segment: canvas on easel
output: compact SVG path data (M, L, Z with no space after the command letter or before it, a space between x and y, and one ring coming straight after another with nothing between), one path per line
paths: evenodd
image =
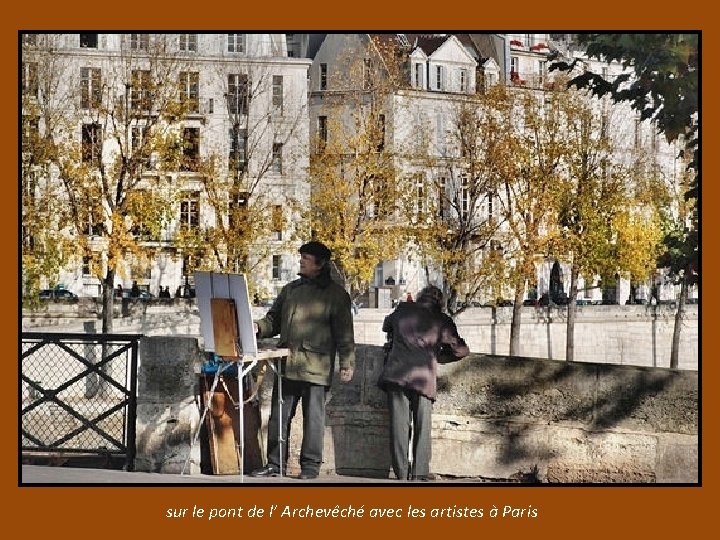
M238 474L246 467L253 469L262 465L259 404L253 400L243 404L242 424L239 417L239 398L237 373L241 371L242 361L231 371L220 373L215 381L215 374L201 373L201 406L209 411L204 418L208 441L208 452L213 474ZM236 362L243 357L248 358L258 354L245 275L195 272L196 297L201 319L201 329L205 351L213 353L224 362ZM235 428L240 424L247 427L242 429L244 439L241 453L240 446L240 432Z

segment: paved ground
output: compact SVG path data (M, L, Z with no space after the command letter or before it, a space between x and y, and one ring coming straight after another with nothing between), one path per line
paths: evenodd
M267 478L260 479L238 475L210 475L168 474L141 472L127 472L120 470L39 465L22 465L20 484L138 484L242 484L294 484L298 485L355 484L397 484L398 480L332 475L322 475L313 480L302 480L292 477ZM478 479L436 479L433 483L479 483Z

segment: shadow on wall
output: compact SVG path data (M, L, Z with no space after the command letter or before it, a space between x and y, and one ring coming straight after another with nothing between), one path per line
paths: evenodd
M556 438L544 441L537 436L539 426L557 426L570 430L579 428L585 434L604 433L609 430L698 435L698 402L697 381L693 374L668 369L633 367L514 358L472 356L458 364L450 365L439 378L439 397L435 412L479 418L496 425L502 434L498 461L509 466L526 466L529 460L535 463L552 463L564 458L568 451ZM655 481L648 473L637 481ZM633 450L629 446L626 451L629 456Z

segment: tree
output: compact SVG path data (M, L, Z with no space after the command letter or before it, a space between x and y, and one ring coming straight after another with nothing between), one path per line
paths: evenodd
M420 111L427 105L420 100L411 114L420 120L414 123L414 143L407 146L410 150L409 161L415 165L417 172L412 186L414 193L407 198L403 214L412 227L408 234L424 262L426 274L436 271L440 274L449 312L456 316L473 303L486 299L487 290L494 291L490 301L494 302L502 296L502 283L508 265L496 236L503 218L498 194L500 170L508 164L505 160L511 139L507 134L508 98L503 88L496 87L488 94L457 96L445 104L445 111L438 112L446 125L444 135L432 136L437 119L425 118Z
M44 182L35 184L34 195L44 200L55 199L54 215L42 224L48 233L63 238L64 242L56 245L57 253L50 253L52 269L69 260L82 261L90 271L102 280L102 332L112 332L114 280L117 273L123 274L127 267L143 268L155 257L157 241L169 219L174 199L172 172L177 171L182 150L182 134L178 126L187 109L178 92L178 71L167 49L167 37L138 34L117 37L120 41L118 58L96 57L84 59L88 63L80 65L71 58L58 53L56 47L74 35L28 35L23 38L23 66L36 72L39 92L23 98L23 112L37 128L37 136L23 147L23 159L40 167L45 176ZM31 204L24 208L23 220L29 223L41 216Z
M395 258L399 253L403 238L403 229L398 219L397 202L403 200L404 179L397 173L396 160L399 151L392 143L391 135L386 132L386 118L390 113L393 93L403 84L398 72L397 52L393 45L369 38L349 45L338 64L344 66L342 71L328 74L328 87L334 91L324 99L317 132L312 140L309 173L311 203L306 215L313 237L326 243L332 249L334 261L341 278L354 299L366 292L373 278L375 266L383 260Z
M297 67L288 73L278 69L278 62L262 61L267 56L258 51L248 51L255 61L220 61L214 65L210 74L218 87L223 89L224 102L221 106L226 110L229 124L211 124L205 131L208 142L202 157L198 159L196 168L199 178L198 204L209 210L210 217L180 228L176 242L178 249L193 259L192 268L248 274L251 295L259 286L255 277L260 266L266 262L272 251L287 251L298 235L288 227L300 216L300 202L306 197L301 183L295 180L303 177L305 162L300 150L307 147L307 101L304 70Z
M563 196L560 202L559 225L563 231L556 247L557 253L568 253L570 257L571 272L566 337L566 361L574 361L574 329L579 276L591 278L599 274L605 283L618 272L619 262L614 247L614 223L618 211L626 204L628 177L623 166L613 161L614 148L606 134L606 130L596 128L606 119L598 119L586 96L574 94L563 111L564 124L571 141L565 156L567 174L563 177L562 188Z
M627 71L610 81L589 69L575 75L567 84L589 89L597 96L609 95L616 102L629 102L632 108L640 112L642 119L652 119L670 143L683 137L688 158L688 169L692 174L692 180L684 197L691 202L692 213L686 221L668 233L664 240L667 253L658 260L658 264L667 264L673 276L681 285L672 349L677 351L685 296L689 287L699 279L698 209L700 205L700 184L698 131L699 127L698 104L699 34L580 34L575 36L576 41L585 46L584 57L608 63L619 62ZM550 68L571 71L584 62L581 57L569 61L557 61ZM679 240L689 242L682 249L678 245Z
M563 191L562 176L572 138L565 125L566 118L563 113L572 97L558 86L540 91L520 89L513 89L509 115L506 121L512 127L506 147L507 153L498 159L506 165L500 169L501 191L500 206L506 225L505 242L511 263L508 277L514 296L510 338L510 356L520 355L520 332L522 308L526 285L535 281L537 273L537 259L551 255L558 230L559 201Z

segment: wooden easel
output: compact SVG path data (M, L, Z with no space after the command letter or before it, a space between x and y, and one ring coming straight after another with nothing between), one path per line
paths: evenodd
M259 409L254 409L254 400L260 382L255 383L254 388L250 388L250 398L246 400L244 386L247 381L253 382L250 372L260 362L267 362L279 375L280 359L288 354L288 349L274 349L258 350L254 332L245 276L240 274L220 274L204 272L195 272L196 296L201 318L201 329L204 339L206 352L214 353L218 365L211 384L205 373L201 378L201 405L203 412L198 430L193 441L191 452L204 425L207 430L209 453L213 474L244 474L246 460L251 468L260 467L263 461ZM237 371L237 385L227 385L224 373L230 370ZM245 428L246 424L251 428L247 437ZM277 396L281 407L281 394ZM233 429L237 424L240 430Z

